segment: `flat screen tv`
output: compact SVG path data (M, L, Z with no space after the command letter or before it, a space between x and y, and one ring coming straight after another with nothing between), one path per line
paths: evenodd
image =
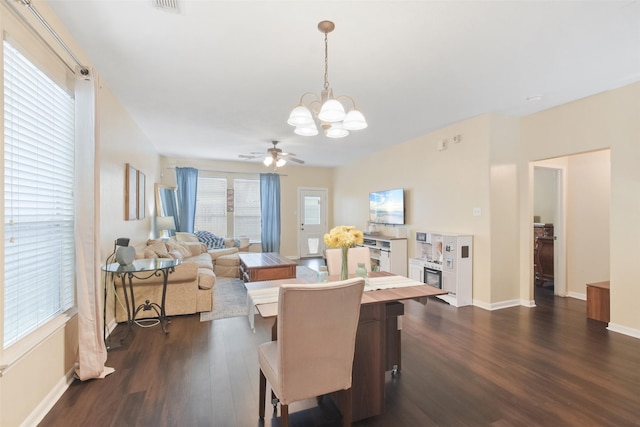
M404 225L404 190L401 188L390 190L371 192L369 198L369 218L371 223L395 225Z

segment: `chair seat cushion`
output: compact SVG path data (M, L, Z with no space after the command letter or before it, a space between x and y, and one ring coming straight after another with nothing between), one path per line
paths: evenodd
M279 376L277 346L277 341L272 341L267 343L259 344L258 349L259 365L266 378L268 383L272 386L274 392L280 399L281 393L278 380ZM282 401L284 405L290 403Z

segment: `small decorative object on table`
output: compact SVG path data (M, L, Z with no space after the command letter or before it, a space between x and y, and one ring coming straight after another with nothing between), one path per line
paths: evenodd
M318 283L328 283L328 274L327 267L325 266L320 266L319 268L318 279Z
M337 226L331 229L328 233L324 235L324 241L328 248L342 248L342 259L341 280L346 280L348 277L348 266L347 259L348 249L357 245L363 243L363 233L354 226L346 226Z
M363 262L359 262L357 265L357 267L355 273L357 277L361 277L365 279L365 283L368 276L368 274L364 263Z

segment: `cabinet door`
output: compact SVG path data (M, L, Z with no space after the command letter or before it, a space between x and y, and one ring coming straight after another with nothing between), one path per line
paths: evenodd
M450 293L455 294L457 293L456 278L456 274L452 272L443 271L442 276L442 289Z
M410 263L409 266L409 278L416 281L423 282L423 274L424 270L423 269L423 265Z
M382 250L381 249L380 254L379 263L381 272L382 271L389 272L391 272L390 256L390 252Z

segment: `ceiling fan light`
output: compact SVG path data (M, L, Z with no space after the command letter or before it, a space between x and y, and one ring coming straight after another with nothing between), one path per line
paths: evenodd
M313 122L309 125L300 125L295 127L294 133L295 133L302 136L314 136L318 134L318 130L315 124Z
M266 156L263 162L265 166L269 166L273 163L273 159L272 156Z
M276 162L276 167L281 167L285 165L286 164L286 160L283 158L279 158Z
M345 137L349 135L349 131L342 126L342 124L334 123L326 132L326 136L330 138L340 138Z
M321 110L318 115L318 118L322 121L330 123L340 122L345 118L346 114L343 105L338 101L334 99L328 99L322 106Z
M360 130L366 128L368 125L362 113L355 109L351 109L347 114L343 122L344 128L348 130Z
M308 125L313 123L313 118L310 111L306 106L302 105L298 105L298 106L294 108L291 112L287 123L293 126L301 126Z

